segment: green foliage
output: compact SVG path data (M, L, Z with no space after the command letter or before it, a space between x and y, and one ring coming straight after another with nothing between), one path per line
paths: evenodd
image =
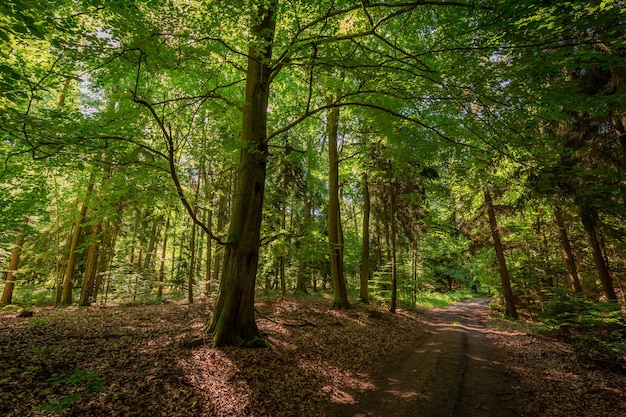
M461 291L457 292L448 292L444 293L438 292L420 292L416 294L416 298L415 305L420 307L429 308L439 308L444 307L465 299L473 298L475 296L467 291Z
M42 288L41 283L22 283L25 285L18 285L14 291L12 302L23 307L38 306L47 306L54 305L54 289Z
M587 300L581 297L569 296L561 293L551 301L544 303L543 310L539 318L543 324L538 328L538 332L557 337L570 343L580 352L595 358L626 361L626 318L618 302L596 302Z
M68 408L79 401L83 398L94 393L101 392L108 387L101 377L99 373L88 370L82 370L80 369L71 374L65 375L53 374L48 381L52 386L61 388L70 391L68 395L61 397L58 401L43 405L37 408L38 410L45 411L56 414Z

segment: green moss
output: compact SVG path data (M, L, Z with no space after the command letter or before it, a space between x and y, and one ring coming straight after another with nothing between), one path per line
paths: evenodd
M267 340L261 337L256 336L252 338L244 341L240 344L241 347L248 348L267 348L267 349L271 348L271 346Z

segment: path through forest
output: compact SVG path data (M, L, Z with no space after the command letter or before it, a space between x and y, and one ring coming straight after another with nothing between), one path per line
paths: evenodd
M516 409L516 386L512 376L508 373L504 364L494 356L496 352L486 335L491 330L485 325L489 299L477 298L457 303L451 306L430 311L426 320L425 332L416 336L415 346L400 357L377 376L374 389L363 392L356 396L356 402L349 404L334 404L329 414L333 416L367 417L390 416L414 417L513 416L519 414Z

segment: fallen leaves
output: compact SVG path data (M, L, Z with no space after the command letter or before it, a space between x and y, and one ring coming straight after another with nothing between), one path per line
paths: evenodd
M163 305L68 309L38 309L32 317L19 317L15 314L0 315L0 416L49 415L51 405L69 403L67 408L56 410L62 416L238 416L325 416L331 401L354 402L354 392L368 392L377 376L419 339L424 327L418 314L401 311L395 315L374 306L357 306L350 310L329 310L329 300L313 297L258 303L258 326L268 337L272 349L212 348L201 329L210 315L212 305L205 300L191 305L173 302ZM565 415L573 410L580 416L617 416L625 407L624 376L584 363L563 345L506 329L489 333L489 337L510 361L508 370L519 377L519 391L528 397L526 415ZM85 379L55 385L54 380L86 375ZM98 388L87 393L89 381L98 381ZM562 398L573 405L563 405Z

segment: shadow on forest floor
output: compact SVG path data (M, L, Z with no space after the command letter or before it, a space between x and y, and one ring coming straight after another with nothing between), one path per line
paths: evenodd
M39 415L88 416L327 416L336 415L337 407L365 404L363 398L383 387L380 382L406 365L406 353L417 349L432 337L433 325L447 331L462 325L471 330L473 323L437 323L437 310L421 314L400 311L395 315L374 306L357 306L350 310L329 310L329 300L315 297L303 297L274 303L258 303L258 325L268 336L273 348L262 350L229 348L215 349L201 340L203 327L210 316L211 304L202 298L192 305L174 302L156 305L54 309L50 308L37 309L33 317L23 318L7 313L0 314L0 415L12 416ZM624 409L626 378L582 364L562 345L534 338L525 334L491 329L486 337L508 361L508 369L519 382L515 387L528 401L517 411L522 415L535 415L526 410L544 410L561 415L553 399L585 395L585 404L577 406L578 415L617 416L616 411ZM434 385L426 381L424 387L433 389Z

